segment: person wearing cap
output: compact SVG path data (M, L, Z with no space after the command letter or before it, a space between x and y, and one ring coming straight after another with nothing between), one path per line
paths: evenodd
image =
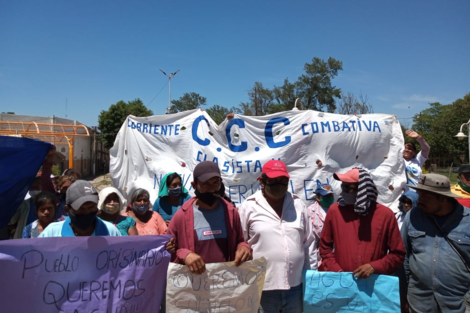
M408 283L408 300L410 312L427 312L431 313L444 312L457 313L470 312L470 210L456 201L459 196L451 192L450 183L447 177L437 174L424 174L417 185L408 187L415 189L419 196L418 209L411 210L406 216L401 230L401 234L407 251L404 267Z
M334 202L334 195L333 190L328 180L324 184L319 180L317 180L317 187L315 191L315 201L308 209L310 216L312 224L312 228L315 240L314 242L310 247L309 251L311 263L311 269L316 270L321 266L321 260L320 256L318 252L318 248L320 240L321 231L322 231L326 215L329 208Z
M373 274L380 274L393 275L403 264L405 252L395 216L391 209L376 202L377 196L377 189L368 172L362 168L354 168L343 174L337 173L333 175L335 179L341 181L341 194L337 202L331 206L326 217L321 236L319 249L322 260L323 271L342 272L351 272L358 278L366 278Z
M97 217L99 200L97 191L89 182L82 180L77 180L67 189L65 210L68 212L68 218L61 222L51 223L38 237L62 237L85 236L121 236L119 230L112 224L102 220Z
M416 140L420 145L422 150L418 154L415 144L411 142L405 143L403 155L404 160L405 164L405 171L408 185L416 186L418 184L419 178L422 174L422 166L426 161L429 155L430 151L430 147L424 138L416 132L412 130L406 130L406 135L411 138Z
M245 239L253 248L253 253L255 258L265 257L267 261L266 276L260 303L260 312L303 312L302 285L302 269L310 269L309 248L314 240L310 218L306 206L300 198L288 191L290 176L284 163L279 160L272 160L265 163L262 168L262 174L259 178L261 189L246 199L242 204L239 210Z
M234 261L237 266L246 261L252 259L252 249L244 240L238 212L232 204L222 198L218 194L222 181L220 170L217 164L209 161L204 161L196 165L193 172L194 181L191 183L196 195L183 204L182 208L176 211L168 227L168 232L174 236L176 241L176 254L172 255L173 262L187 265L190 271L197 274L205 272L205 263L214 263Z
M458 182L451 187L451 192L461 197L457 199L459 203L468 208L470 208L470 164L464 164L459 167L458 174Z

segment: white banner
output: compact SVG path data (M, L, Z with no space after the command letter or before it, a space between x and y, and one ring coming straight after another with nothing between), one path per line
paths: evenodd
M181 312L238 312L243 313L258 312L266 271L266 261L263 257L255 260L243 263L237 268L233 262L206 264L206 271L202 274L192 274L189 270L187 266L171 263L168 269L166 305L166 312L172 313Z
M136 188L146 188L150 193L152 203L157 199L161 177L170 172L177 172L182 176L184 186L191 192L192 171L199 162L206 160L216 162L221 170L227 194L238 205L260 187L257 179L261 174L262 165L270 159L279 159L286 163L291 176L290 191L296 194L309 205L314 200L317 179L330 182L336 195L340 194L340 182L333 180L333 173L344 172L356 166L361 166L369 170L379 192L378 202L397 210L396 201L406 181L402 154L404 142L400 125L395 116L383 114L353 115L342 115L311 111L287 111L265 116L249 116L235 115L234 119L225 121L218 126L205 111L199 109L170 115L143 117L129 116L121 128L111 151L110 174L114 185L130 194ZM322 166L317 166L317 160L322 161Z

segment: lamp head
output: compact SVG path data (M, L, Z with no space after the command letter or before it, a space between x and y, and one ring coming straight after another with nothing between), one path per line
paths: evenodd
M459 138L457 139L461 141L463 140L468 136L466 135L462 132L459 132L458 134L453 137Z

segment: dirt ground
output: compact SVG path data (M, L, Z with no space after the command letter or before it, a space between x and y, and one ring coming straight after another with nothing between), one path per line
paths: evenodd
M104 188L112 186L112 183L110 178L109 173L103 175L95 177L91 177L87 179L98 191L99 192Z

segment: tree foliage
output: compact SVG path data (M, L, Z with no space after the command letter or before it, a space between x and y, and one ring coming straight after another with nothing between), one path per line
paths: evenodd
M173 100L171 101L172 105L170 108L170 113L175 113L199 108L203 105L206 105L207 100L206 97L203 97L197 93L193 92L189 92L191 93L185 93L177 100Z
M458 99L451 104L445 105L438 103L431 103L430 107L415 115L413 119L413 129L423 136L431 147L431 157L432 163L436 163L442 166L450 165L450 163L459 164L466 162L468 163L468 150L469 146L468 139L461 141L454 137L459 131L461 125L468 122L469 116L466 112L470 112L470 92L462 99ZM467 129L464 125L463 132L468 135Z
M206 110L206 111L217 124L218 124L222 123L225 119L227 115L230 111L228 108L218 105L213 105L213 106L207 109Z
M102 143L109 149L113 146L116 136L122 125L125 121L128 115L132 115L141 117L153 115L152 111L147 108L140 99L136 99L127 103L121 100L116 103L111 105L107 111L103 110L100 114L98 118L98 123L101 134L99 138Z
M306 63L304 66L305 74L301 75L297 82L297 86L299 94L305 109L309 109L321 111L333 112L336 110L335 99L339 99L341 96L341 90L332 85L332 79L337 76L339 71L342 70L342 62L331 57L326 61L323 60L317 57L313 57L312 63Z
M350 92L346 93L342 93L339 102L338 101L337 113L346 115L351 114L366 114L373 113L373 109L372 105L368 102L368 97L363 95L362 92L359 96L359 100L353 93Z

